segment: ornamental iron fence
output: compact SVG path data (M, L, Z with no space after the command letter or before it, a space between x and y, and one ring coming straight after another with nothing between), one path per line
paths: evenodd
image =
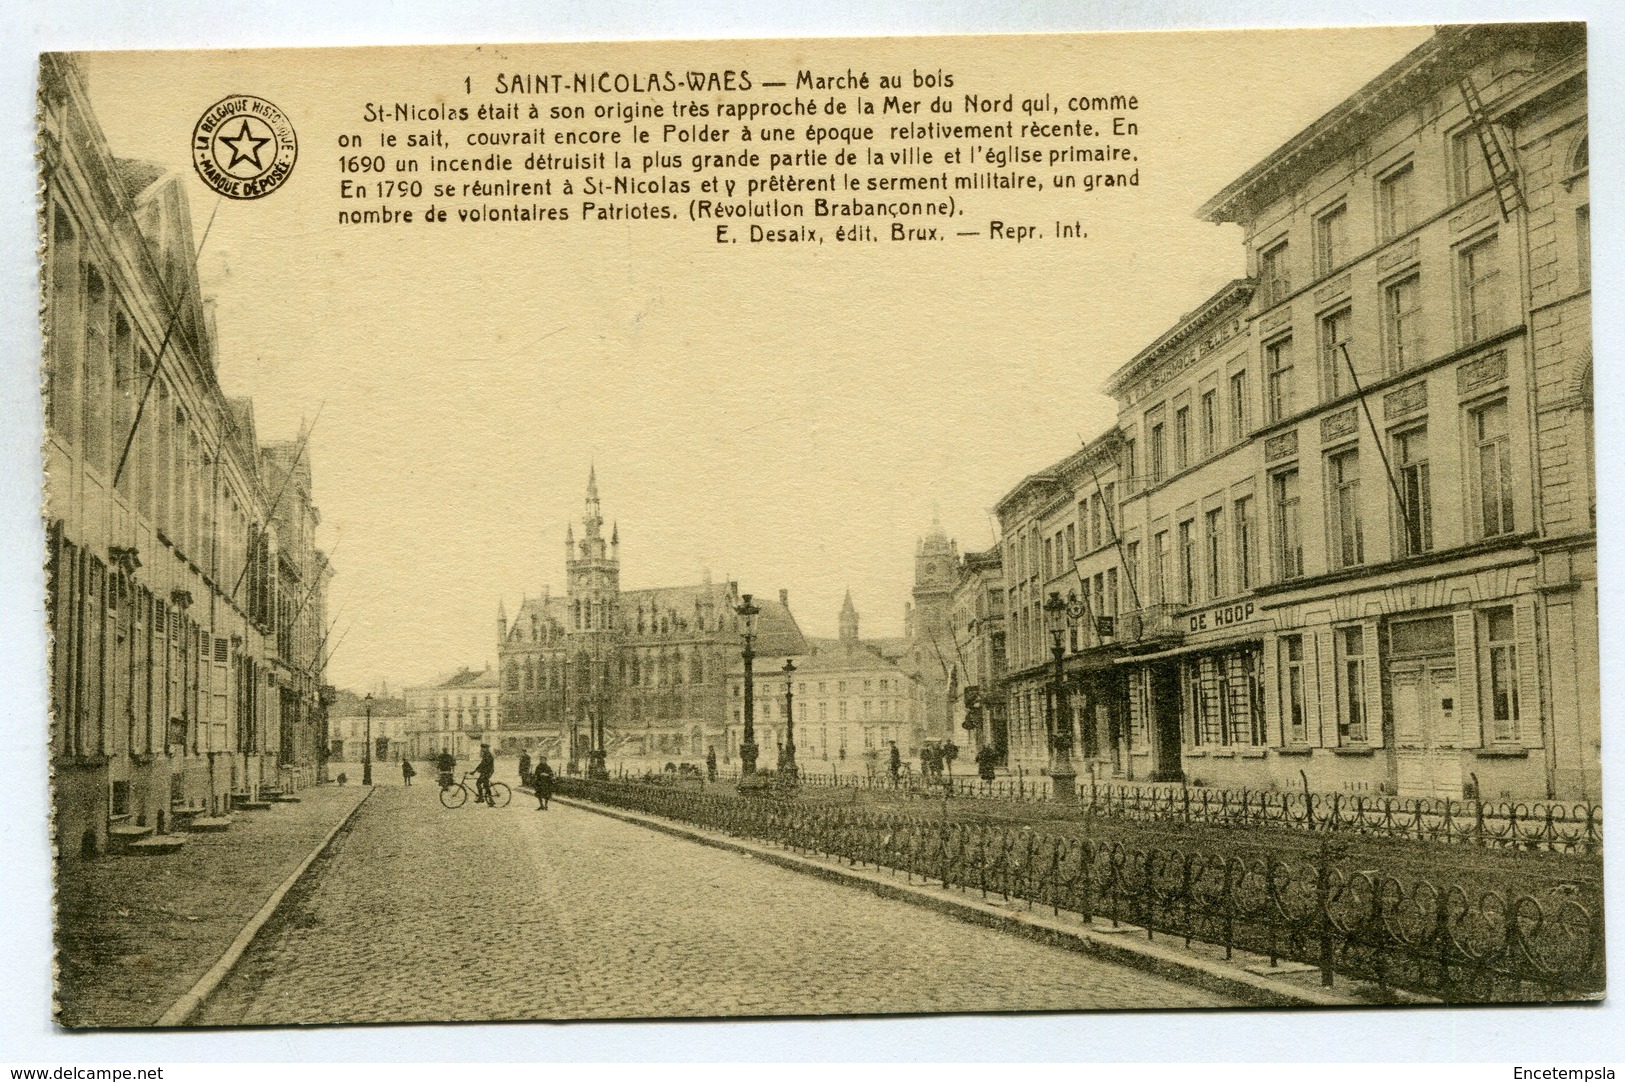
M1545 894L1498 892L1339 866L1340 842L1328 834L1312 858L1283 859L1261 851L1242 855L1038 833L1026 827L946 821L898 812L800 802L768 796L721 795L670 785L560 778L559 793L874 868L1053 911L1138 928L1145 936L1207 942L1223 949L1228 959L1239 949L1267 957L1272 967L1285 960L1316 966L1326 987L1340 976L1456 1002L1572 1000L1599 996L1604 988L1604 942L1601 907L1581 904L1570 885L1558 884Z
M1094 782L1077 784L1075 801L1079 814L1148 822L1181 822L1233 827L1269 827L1515 849L1598 855L1603 847L1602 805L1585 802L1418 799L1333 792L1276 791ZM800 785L894 792L924 797L956 797L1054 804L1050 780L1042 776L984 781L975 777L925 778L913 774L895 779L888 774L803 771L799 775Z

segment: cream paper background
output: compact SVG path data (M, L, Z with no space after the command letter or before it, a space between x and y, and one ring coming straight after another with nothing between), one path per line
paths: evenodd
M630 585L692 579L708 556L716 573L776 587L783 567L818 564L822 544L876 590L876 604L860 605L886 631L887 584L902 582L913 540L940 499L948 531L975 548L991 537L960 505L966 484L991 486L992 498L1112 418L1098 381L1178 314L1132 300L1157 287L1159 259L1177 258L1207 273L1188 284L1190 304L1241 269L1238 238L1192 218L1194 207L1240 171L1225 163L1146 215L1169 224L1148 251L1131 236L1089 256L1123 268L1116 296L1057 280L1071 264L1062 247L989 256L998 263L969 266L958 248L929 262L907 250L844 263L885 302L862 314L877 355L912 354L916 363L863 372L874 414L851 418L819 412L851 374L747 297L733 326L686 325L684 312L662 312L660 339L637 339L639 305L661 305L672 265L641 244L631 292L593 291L593 258L562 271L560 280L586 283L554 312L514 312L507 297L480 284L517 257L500 249L513 230L493 230L489 264L449 270L445 290L406 306L406 315L356 330L371 352L402 356L398 370L357 369L346 401L323 370L353 362L307 332L324 313L307 299L269 307L257 342L234 313L309 287L278 275L281 245L322 245L331 201L310 200L313 221L299 220L297 185L317 175L305 156L333 154L294 71L273 56L179 58L118 114L97 92L119 58L92 61L92 93L116 153L143 156L167 141L183 147L204 79L253 88L299 118L303 168L261 221L234 236L219 222L203 261L221 305L228 387L255 395L261 433L286 436L322 396L330 399L312 448L320 506L349 524L333 603L364 560L420 565L424 554L398 547L458 539L447 565L498 565L493 581L458 584L471 597L559 579L557 524L577 508L587 455L597 454L607 507L664 506L657 519L621 519L647 563L628 557ZM7 37L5 189L7 260L4 469L7 695L0 708L15 768L0 832L19 861L9 897L18 974L0 993L10 1057L144 1059L732 1058L1083 1059L1193 1058L1591 1058L1618 1050L1610 1009L1296 1015L972 1018L792 1023L321 1031L310 1033L60 1037L48 1025L49 874L44 834L43 665L35 480L39 431L34 362L31 170L11 168L27 159L34 49L463 40L909 33L1191 26L1590 17L1598 180L1609 193L1619 72L1611 25L1599 8L1483 4L1346 10L1259 5L1217 17L1194 7L1116 8L1089 15L1046 6L877 11L559 7L548 13L364 4L318 21L311 9L275 5L229 16L199 7L166 13L32 9ZM473 490L499 493L524 476L537 479L525 506L474 502L471 531L450 518L404 532L383 498L369 535L364 507L341 505L361 487L332 477L340 462L400 462L423 426L445 425ZM1260 73L1241 37L1230 50L1193 49L1190 62L1232 66L1234 98L1213 105L1240 127L1210 138L1251 142L1243 168L1376 72L1350 79L1324 50L1306 49ZM626 356L653 361L649 403L681 416L698 399L715 411L709 430L652 446L617 409L593 417L596 436L553 444L544 404L573 414L602 407L595 386L630 380ZM775 271L836 288L842 274L807 274L800 254L733 251L707 268L694 264L700 226L669 230L676 272L738 296L740 279ZM998 332L1011 317L1005 297L977 295L977 283L1017 274L1043 276L1045 307L1075 306L1048 335L1016 342ZM390 276L392 232L378 230L333 253L318 285L352 290L359 264L379 297L409 285ZM427 378L442 401L481 378L517 379L511 400L490 415L435 417L390 380ZM1248 132L1245 111L1260 78L1324 100L1281 128ZM826 575L788 584L797 613L814 634L831 622L845 581ZM1607 443L1621 382L1606 363L1598 380L1604 524L1620 456ZM748 451L749 475L668 473L693 438L707 439L710 462ZM965 327L985 323L986 355L1019 360L975 394L958 390L990 368L964 355ZM243 360L277 339L299 346L260 391ZM927 287L967 321L957 329L931 325L908 294ZM738 362L712 374L679 368L700 335ZM865 470L880 431L903 475L889 488ZM886 428L888 405L906 396L940 397L946 408L904 410L917 427ZM822 516L815 529L783 531L784 508L801 506ZM488 651L492 612L477 611L461 634ZM479 459L494 441L517 448L493 478ZM397 672L349 668L339 660L334 682L355 685ZM1612 250L1595 245L1598 291L1614 285ZM541 347L550 363L514 372L497 363ZM952 430L972 422L990 436L969 456ZM480 349L452 348L467 324L492 328ZM1616 235L1613 199L1598 201L1597 237ZM816 290L792 299L792 316L816 312L829 296ZM1617 560L1605 525L1603 584L1612 597ZM1608 304L1597 306L1596 341L1608 351L1612 321ZM616 256L600 228L587 235L587 257ZM785 546L765 553L738 542L777 531ZM1398 31L1381 51L1393 60L1421 35ZM429 373L409 358L428 350L451 362ZM1098 370L1078 379L1076 358L1099 348ZM143 147L121 144L119 131L151 126ZM1604 603L1604 659L1620 656ZM817 464L786 448L820 439ZM366 642L359 626L348 658L377 655ZM920 361L936 354L949 362L922 381ZM878 519L898 534L888 545L873 544ZM262 263L238 258L257 244L269 253ZM360 97L323 88L348 110ZM980 403L976 417L954 415L961 402ZM210 201L194 196L193 214L206 218ZM1153 81L1132 73L1103 85ZM838 505L852 491L871 502Z

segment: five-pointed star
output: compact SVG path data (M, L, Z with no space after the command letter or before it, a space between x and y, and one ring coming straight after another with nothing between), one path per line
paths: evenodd
M258 169L263 168L259 155L260 148L273 140L266 137L255 137L251 132L246 117L237 135L233 137L222 137L219 141L232 149L232 156L227 168L231 169L243 161L249 161ZM248 143L248 150L242 149Z

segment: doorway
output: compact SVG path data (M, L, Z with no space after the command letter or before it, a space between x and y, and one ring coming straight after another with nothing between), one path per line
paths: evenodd
M1181 700L1178 662L1166 661L1152 664L1149 669L1152 724L1152 781L1183 781L1181 752Z

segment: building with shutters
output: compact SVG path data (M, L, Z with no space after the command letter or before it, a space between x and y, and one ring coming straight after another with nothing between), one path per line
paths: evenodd
M88 103L84 75L70 55L41 57L41 121L47 585L54 827L59 857L91 856L169 832L192 817L228 811L235 795L253 797L315 781L326 748L322 628L332 567L312 542L317 517L304 443L260 446L249 401L228 397L218 382L213 306L202 294L183 180L146 163L113 157Z

